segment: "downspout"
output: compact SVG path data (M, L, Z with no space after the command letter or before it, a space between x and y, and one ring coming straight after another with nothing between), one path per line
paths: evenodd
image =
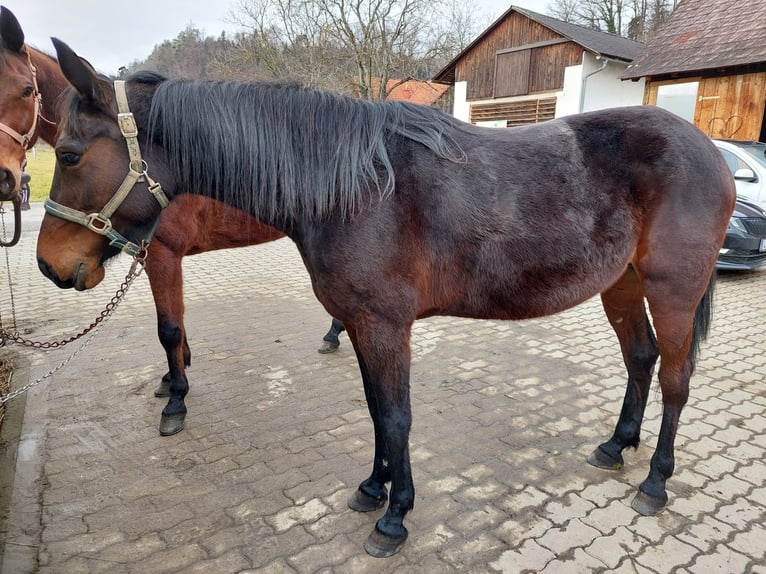
M582 80L580 98L578 113L582 113L584 110L584 106L587 82L590 77L604 70L608 64L610 58L602 57L601 55L597 55L595 60L602 60L602 64L601 67L585 75Z

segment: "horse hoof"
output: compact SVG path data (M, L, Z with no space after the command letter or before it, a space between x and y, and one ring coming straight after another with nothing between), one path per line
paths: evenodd
M618 460L605 453L599 446L586 458L588 463L595 467L607 470L619 470L624 466L624 462L622 459Z
M327 354L334 353L339 347L339 343L332 343L328 341L323 341L322 346L317 351L322 354Z
M155 397L170 397L170 382L163 379L156 390L154 392Z
M370 555L377 558L383 558L392 556L398 552L408 537L406 531L404 536L399 538L388 536L378 531L377 526L370 535L364 545L366 552Z
M364 493L361 489L357 489L353 495L348 500L348 505L350 509L359 512L368 512L377 510L384 506L387 498L378 499Z
M667 501L657 497L651 496L639 490L633 500L631 506L636 512L644 516L653 516L659 513L664 507Z
M180 414L166 415L162 415L159 427L159 432L161 436L170 436L178 433L185 427L185 413Z

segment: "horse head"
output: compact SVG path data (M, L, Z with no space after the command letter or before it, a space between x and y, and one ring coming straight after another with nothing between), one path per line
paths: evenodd
M28 50L24 42L24 34L15 15L5 7L0 7L0 70L3 80L0 84L0 201L13 199L17 197L20 187L22 164L27 149L34 144L37 137L37 121L40 109L40 99L36 84L35 73Z
M151 234L167 198L158 196L155 182L148 175L147 166L153 164L154 149L151 145L139 146L138 134L145 131L145 120L151 100L151 88L143 84L126 88L121 104L110 80L95 71L91 65L60 40L53 39L61 69L72 86L62 94L59 130L55 148L56 166L37 245L38 265L43 273L60 287L82 290L96 286L104 277L104 262L123 251L134 254ZM136 108L136 116L124 110L128 103ZM156 178L165 174L161 168L152 170Z

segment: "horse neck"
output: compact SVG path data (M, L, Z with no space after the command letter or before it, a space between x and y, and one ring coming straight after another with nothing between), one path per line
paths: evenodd
M50 145L54 145L56 140L57 124L60 118L59 110L56 104L60 95L69 84L59 67L56 59L34 48L28 46L33 64L37 70L37 78L38 88L42 97L42 106L41 113L42 117L38 122L38 134L40 138Z

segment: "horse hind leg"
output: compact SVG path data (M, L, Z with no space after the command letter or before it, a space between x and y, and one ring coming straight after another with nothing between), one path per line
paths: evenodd
M696 308L690 308L689 303L698 294L691 291L694 282L663 282L662 286L647 288L647 296L654 321L660 355L660 367L658 376L662 393L663 411L656 449L651 459L648 476L641 484L632 504L633 509L643 515L655 515L667 504L666 481L672 476L675 464L674 445L681 412L688 399L690 378L694 370L697 350L700 342L706 337L710 319L714 281L714 276L710 280Z
M621 468L624 463L622 452L627 447L637 448L640 442L640 432L654 369L659 353L656 340L644 306L642 285L634 269L630 266L620 280L601 295L604 310L619 340L624 361L628 374L628 379L624 398L619 418L612 437L606 442L597 447L587 460L591 464L597 467L612 470Z

